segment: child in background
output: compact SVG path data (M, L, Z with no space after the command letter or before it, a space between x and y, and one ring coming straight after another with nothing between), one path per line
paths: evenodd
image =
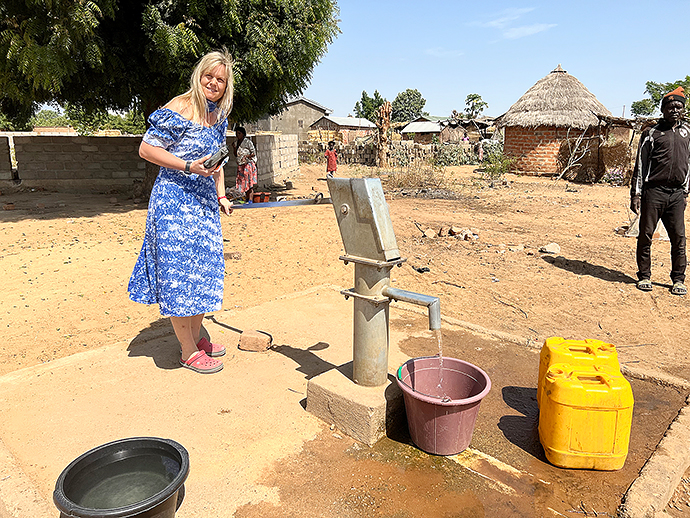
M335 141L330 141L328 144L328 148L325 152L325 156L327 160L326 177L333 177L337 169L337 157L336 153L334 149L335 145Z

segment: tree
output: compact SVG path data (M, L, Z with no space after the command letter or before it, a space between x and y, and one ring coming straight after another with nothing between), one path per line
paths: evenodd
M489 104L484 101L479 94L474 93L467 95L465 102L466 107L465 112L468 119L473 119L478 117L484 109L488 108Z
M631 113L635 116L652 116L659 106L664 95L680 86L684 88L686 95L690 92L690 76L687 76L683 79L669 83L658 83L650 81L646 83L645 93L649 95L649 98L631 103Z
M376 113L380 106L387 102L385 98L384 99L376 89L372 97L369 96L366 91L362 92L361 100L356 103L354 109L355 114L357 117L364 118L376 124Z
M30 124L33 127L56 127L69 125L67 117L53 110L48 109L44 109L39 112L31 119Z
M88 113L136 109L147 115L176 95L187 89L190 73L197 59L211 49L225 47L234 56L235 104L231 118L236 121L253 121L265 115L278 113L289 97L300 94L308 84L314 67L339 31L337 24L338 9L335 0L245 0L241 2L220 0L3 0L0 4L0 109L10 120L26 121L42 102L68 103Z
M396 122L403 122L410 121L417 118L423 114L423 108L426 102L419 91L415 89L406 89L406 90L398 94L392 104L392 120Z

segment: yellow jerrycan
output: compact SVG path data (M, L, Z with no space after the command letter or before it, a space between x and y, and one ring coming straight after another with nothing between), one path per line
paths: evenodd
M537 404L541 406L544 376L551 365L565 363L578 368L587 368L596 364L610 366L618 370L620 369L618 359L617 351L614 345L594 339L576 340L567 340L561 337L551 337L546 339L540 353L540 359L537 392Z
M604 470L615 470L623 468L628 452L634 401L631 386L618 370L607 366L598 366L594 369L583 369L567 364L553 364L544 375L544 389L539 417L539 436L548 461L559 467Z

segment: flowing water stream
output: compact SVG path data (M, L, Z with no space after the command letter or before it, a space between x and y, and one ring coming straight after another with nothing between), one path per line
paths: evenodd
M438 398L439 396L443 402L452 400L446 393L443 387L443 353L442 334L440 329L434 330L434 334L435 334L439 352L438 354L439 358L439 380L437 388L438 388Z

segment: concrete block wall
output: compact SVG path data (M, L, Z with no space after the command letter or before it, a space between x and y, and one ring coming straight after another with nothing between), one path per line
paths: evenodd
M402 161L406 164L417 161L430 160L434 155L434 149L432 145L417 144L412 141L396 141L390 143L388 157L391 166L397 166L402 155L406 158ZM339 164L358 164L370 166L376 166L377 152L376 147L373 143L363 144L350 143L346 145L336 143L336 149ZM304 142L300 144L299 153L300 161L307 163L325 163L324 153L327 147L325 144L317 142Z
M0 136L0 180L12 180L12 166L10 150L10 144L8 136Z
M284 179L294 174L299 170L298 147L298 135L294 134L259 134L252 137L257 151L257 159L258 187L267 187Z
M141 136L71 136L59 135L14 134L13 138L19 178L25 186L59 190L106 192L115 190L126 191L145 178L146 162L139 157L138 151L141 140ZM270 134L251 137L257 149L258 187L267 187L296 172L298 167L297 135ZM8 138L0 135L0 179L12 179ZM234 187L236 172L236 162L232 153L226 169L226 185ZM228 146L233 143L235 136L228 137ZM7 160L7 174L2 163Z
M360 164L372 166L376 165L376 150L374 144L368 144L360 145L353 143L346 144L336 143L335 151L338 157L338 164ZM325 163L325 157L324 155L327 145L321 142L301 142L299 149L299 160L305 163Z
M569 149L567 139L573 145L582 132L582 130L571 129L569 133L567 128L560 128L544 126L534 128L512 127L505 127L504 153L517 159L516 167L519 172L526 174L550 176L559 174L565 161L567 161ZM583 145L589 144L589 150L587 154L579 163L578 169L596 171L598 167L598 138L592 129L583 140Z
M137 180L142 180L145 176L145 163L137 154L142 137L134 136L102 137L72 136L55 136L30 135L13 137L19 179L26 185L52 189L69 188L80 190L100 190L105 192L131 186Z

